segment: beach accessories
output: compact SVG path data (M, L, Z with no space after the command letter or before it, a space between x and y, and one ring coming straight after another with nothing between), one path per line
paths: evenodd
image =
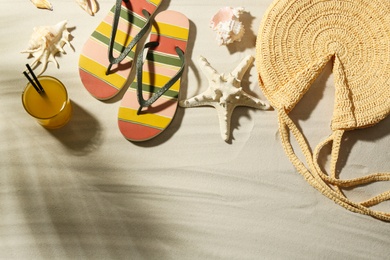
M52 11L53 9L53 7L51 3L47 0L31 0L31 1L37 8L42 9L47 9Z
M390 191L382 193L375 197L362 202L354 202L344 194L342 190L379 181L390 181L390 173L379 173L348 180L340 179L337 170L337 162L345 131L372 126L386 117L390 112L390 18L390 1L374 0L276 0L268 10L262 20L258 34L256 50L256 62L260 84L263 92L274 108L278 111L279 129L283 146L289 158L296 168L310 184L326 196L347 209L355 212L369 215L382 220L390 221L390 213L379 211L373 207L390 198ZM335 100L331 128L333 133L317 146L312 152L301 131L291 119L289 114L329 62L333 62L333 72L335 80ZM332 144L331 158L329 175L318 162L320 152L325 146ZM295 153L288 137L291 132L305 156L306 164L302 162Z
M72 36L68 30L67 24L66 20L60 22L55 25L49 26L38 26L33 28L33 32L28 43L28 48L20 53L28 53L28 55L34 57L34 60L31 65L33 69L37 68L40 63L42 65L41 69L38 75L42 74L47 68L48 62L52 62L56 64L57 68L59 68L59 64L55 57L59 54L57 53L65 54L64 45L67 44L71 46L71 42Z
M245 106L264 110L269 108L269 105L263 102L263 101L248 94L243 91L241 85L241 81L246 72L253 63L254 59L252 55L247 55L241 62L231 73L223 73L221 74L216 71L205 58L201 56L199 59L199 63L203 72L207 78L209 83L208 89L204 92L194 97L180 102L180 106L185 107L212 106L217 110L219 119L221 136L223 140L228 141L230 140L230 125L232 113L237 106Z
M96 14L98 10L98 5L97 0L76 0L76 3L85 11L90 15L92 16Z
M173 119L176 112L180 87L180 80L185 64L185 54L189 33L189 21L187 17L178 12L169 10L161 12L156 15L154 20L148 42L144 47L147 51L145 61L143 56L144 51L140 52L136 64L136 78L126 92L123 98L119 109L118 118L118 125L121 132L125 138L131 141L143 141L148 140L156 136L166 129Z
M91 95L98 99L105 100L111 98L120 92L129 77L135 52L135 47L138 42L144 35L150 27L151 22L150 18L159 6L162 0L117 0L115 5L89 38L82 49L79 61L79 72L82 82Z
M218 10L218 11L212 18L210 22L210 26L216 33L216 40L219 46L223 45L227 45L237 41L240 42L245 33L244 24L240 20L242 14L246 12L243 7L239 7L235 8L227 6Z

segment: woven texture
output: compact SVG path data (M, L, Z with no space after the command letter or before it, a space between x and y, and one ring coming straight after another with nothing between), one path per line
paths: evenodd
M351 211L373 216L380 219L390 221L390 213L373 210L370 208L390 198L390 192L385 192L362 202L355 202L346 197L341 190L380 181L390 181L390 173L376 173L355 179L341 180L336 172L342 138L345 131L374 125L390 113L390 1L375 0L279 0L273 3L264 16L259 31L256 47L256 64L261 88L273 107L278 110L279 126L282 143L291 162L310 184L326 196ZM300 100L329 62L333 62L333 71L335 82L335 101L331 125L333 133L317 146L313 153L301 131L290 118L288 114ZM332 145L331 158L329 173L324 173L318 162L320 151L327 145ZM306 165L297 157L290 142L290 133L295 138L306 160Z
M329 60L333 60L336 91L336 97L332 125L332 129L350 129L372 125L386 117L390 110L390 1L376 0L350 0L346 1L338 0L301 0L297 1L282 0L274 2L262 21L257 44L257 67L264 85L264 93L275 108L285 107L288 111L293 108L307 90Z

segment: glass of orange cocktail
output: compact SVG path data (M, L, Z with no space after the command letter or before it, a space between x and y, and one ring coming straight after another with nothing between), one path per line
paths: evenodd
M22 94L22 102L25 109L30 115L36 119L39 124L46 128L52 129L62 127L70 120L72 112L72 106L66 89L62 82L55 78L50 76L39 76L38 80L45 92L41 93L37 92L31 83L28 83Z

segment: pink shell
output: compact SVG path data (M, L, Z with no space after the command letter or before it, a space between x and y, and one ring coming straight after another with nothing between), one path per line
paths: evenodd
M235 41L240 41L243 36L245 31L244 27L242 23L239 19L241 14L244 12L244 8L240 7L236 8L228 7L223 7L213 16L210 22L210 26L217 34L216 39L219 45L226 45L231 43Z
M238 17L234 14L233 10L235 10L231 7L223 7L212 17L210 26L212 29L216 29L217 25L222 22L226 22L232 20L238 20Z

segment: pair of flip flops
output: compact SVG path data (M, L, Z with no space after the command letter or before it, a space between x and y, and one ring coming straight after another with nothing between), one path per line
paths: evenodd
M126 84L131 71L135 66L136 72L136 77L123 96L118 113L118 127L125 138L131 141L143 141L148 140L160 134L172 121L177 109L180 86L180 80L185 64L185 54L189 33L189 22L187 17L178 12L169 10L160 12L152 18L162 0L117 0L114 6L88 39L82 50L79 61L79 72L82 83L91 95L100 100L107 100L117 95ZM149 31L148 39L136 58L135 52L137 44Z

